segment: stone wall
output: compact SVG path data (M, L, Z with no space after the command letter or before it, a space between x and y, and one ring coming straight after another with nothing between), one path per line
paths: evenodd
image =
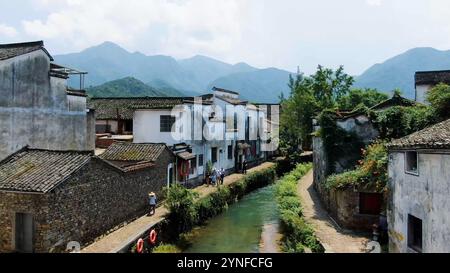
M336 173L341 173L349 169L354 168L359 157L359 150L354 151L355 147L348 147L348 152L339 156L335 162L330 163L328 158L322 138L318 136L313 136L313 143L314 182L314 188L318 193L321 200L325 207L336 222L344 228L359 230L371 230L373 224L378 223L378 216L364 215L359 213L359 192L353 189L339 190L325 188L324 184L329 174L328 166L332 163ZM360 138L363 143L367 144L373 141L379 134L374 128L370 121L364 116L358 116L337 121L338 126L347 131L356 133ZM314 129L319 130L318 126Z
M0 192L0 253L5 252L11 252L15 250L15 243L14 239L15 215L17 213L29 213L33 215L34 221L34 240L36 249L45 249L45 245L46 235L49 228L47 221L48 205L46 196L42 194L23 194Z
M15 193L0 193L0 252L7 252L15 250L12 240L13 216L15 212L24 212L33 213L35 220L35 252L62 252L69 241L77 241L84 245L89 243L104 233L122 223L136 218L145 214L148 207L148 193L154 191L160 197L162 188L167 186L167 165L171 163L173 159L172 154L166 150L160 158L154 167L130 173L123 173L95 157L86 165L61 185L48 194L35 195Z

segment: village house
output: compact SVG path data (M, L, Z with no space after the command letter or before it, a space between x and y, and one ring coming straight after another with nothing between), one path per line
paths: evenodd
M385 196L368 188L360 189L356 188L338 189L328 189L323 185L330 174L329 169L331 163L335 173L341 173L345 171L353 169L361 155L359 149L354 145L360 145L360 149L374 141L381 135L377 127L365 112L357 111L346 113L336 112L336 122L337 126L346 132L357 137L359 143L348 143L348 146L341 147L345 152L336 157L335 162L329 162L323 140L319 133L313 134L314 186L321 198L323 203L335 221L345 228L370 231L374 224L378 224L380 214L384 209L386 205ZM413 106L415 102L404 98L398 95L394 95L393 97L370 108L370 111L382 111L395 106ZM320 131L320 127L317 121L314 121L316 133Z
M424 71L416 72L415 77L415 100L420 103L427 104L427 93L434 87L440 83L450 84L450 70L444 70L440 71Z
M164 144L154 144L112 143L101 157L94 157L95 139L95 111L86 108L86 93L83 89L84 77L86 73L54 64L53 59L44 46L43 42L0 45L0 136L0 252L60 252L65 250L67 243L76 241L84 245L118 225L143 215L146 210L149 191L160 193L162 189L171 183L173 176L170 171L175 157L172 151ZM79 76L80 87L74 88L68 81L71 76Z
M174 109L170 109L164 105L145 106L141 105L131 106L135 109L133 121L134 135L134 143L163 142L170 146L185 146L178 155L175 171L177 182L187 183L191 185L201 184L206 174L206 166L209 162L217 169L223 168L228 173L241 170L243 162L247 161L249 165L258 163L265 158L261 150L261 138L258 134L259 130L267 120L264 112L259 108L239 99L239 93L219 88L213 88L213 94L209 94L196 98L186 98ZM149 130L150 126L154 130Z
M389 150L389 177L390 199L388 209L389 237L389 246L390 252L412 253L420 252L427 253L450 253L450 219L449 215L450 207L450 119L405 137L391 142L387 145Z
M45 48L43 41L35 42L0 45L0 106L0 160L26 146L40 149L59 150L94 151L94 127L95 119L93 111L86 109L86 93L83 89L83 80L86 73L54 64L52 57ZM80 76L80 84L77 88L69 87L66 81L72 76Z
M0 162L0 252L63 252L70 241L75 241L85 245L120 224L144 215L148 207L148 193L154 191L159 197L163 187L167 186L171 180L169 170L174 160L174 154L163 144L149 144L115 143L100 157L93 157L91 153L40 150L25 148Z

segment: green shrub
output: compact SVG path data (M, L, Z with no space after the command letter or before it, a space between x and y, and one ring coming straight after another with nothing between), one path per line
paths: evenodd
M197 223L198 217L198 213L196 209L195 203L195 199L199 195L192 191L187 189L181 185L175 184L166 191L166 201L165 206L169 211L167 218L170 224L169 225L173 230L175 236L181 233L185 232L189 230Z
M427 99L430 103L431 105L434 109L437 116L442 120L444 120L450 118L450 86L445 84L440 84L428 91Z
M349 187L356 187L373 190L380 192L384 190L387 184L387 178L388 153L383 142L378 142L368 146L366 150L362 150L363 159L359 161L359 164L355 170L345 172L340 174L329 176L324 185L328 188L341 189Z
M313 229L306 223L302 216L302 207L297 192L297 185L299 180L312 168L312 164L299 164L293 171L282 178L276 186L276 195L280 216L280 220L282 232L284 235L282 250L291 253L303 253L307 247L310 251L319 253L324 251L323 247L315 236Z
M165 244L161 244L153 249L152 253L180 253L182 252L177 246L173 245Z

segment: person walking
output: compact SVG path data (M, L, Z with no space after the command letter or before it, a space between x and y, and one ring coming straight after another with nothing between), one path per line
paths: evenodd
M243 166L243 173L246 174L247 174L247 166L248 168L247 164L248 164L246 159L245 161L244 159Z
M213 185L217 185L217 170L214 168L211 175L211 181Z
M221 185L222 185L224 184L225 172L224 168L221 168L220 173L220 177Z
M152 193L149 193L149 201L150 209L149 216L153 216L154 215L156 211L156 207L157 201L156 194L154 192L150 192Z

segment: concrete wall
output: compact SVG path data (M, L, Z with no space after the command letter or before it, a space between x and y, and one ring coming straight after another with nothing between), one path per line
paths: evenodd
M432 89L433 87L433 85L417 85L416 88L416 101L420 103L427 104L429 104L426 99L428 91Z
M80 97L68 96L66 92L66 80L49 76L50 62L49 58L42 50L34 52L0 62L0 160L28 145L29 147L53 150L94 150L87 140L87 122L85 102L85 98Z
M405 152L391 152L389 158L389 167L390 199L388 212L390 247L390 252L414 252L408 246L408 215L415 216L423 221L423 252L450 252L450 165L450 150L440 154L419 151L419 159L418 164L419 172L418 176L405 173Z
M361 115L337 121L337 125L346 131L355 133L365 144L369 144L379 136L379 132L373 125L368 117L364 115Z
M85 166L59 187L47 194L0 193L0 252L9 252L14 251L13 230L15 212L29 213L33 215L35 223L34 232L34 240L35 252L60 252L64 250L68 242L75 241L86 244L120 224L145 214L147 209L148 193L153 190L160 197L162 188L167 185L167 168L173 158L170 152L166 151L159 159L156 166L135 172L123 173L111 167L98 159L94 158Z
M179 141L173 138L171 132L160 132L160 116L165 115L171 115L171 110L139 110L134 113L133 125L133 129L134 143L165 143L169 146L179 143L184 141Z

